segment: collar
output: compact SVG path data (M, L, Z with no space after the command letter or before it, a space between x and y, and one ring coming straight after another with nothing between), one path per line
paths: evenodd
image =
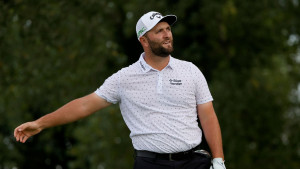
M144 54L144 52L140 55L139 62L140 66L143 72L146 72L144 73L151 71L149 70L153 70L157 71L157 70L153 68L148 64L146 62L144 59L145 52ZM174 65L174 59L171 55L170 58L168 65L163 69L169 68L173 69Z

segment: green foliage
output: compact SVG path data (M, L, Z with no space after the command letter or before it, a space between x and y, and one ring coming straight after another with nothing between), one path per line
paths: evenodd
M74 168L108 168L119 169L131 168L133 163L133 152L128 130L122 118L117 106L110 107L78 122L49 129L34 137L26 144L16 143L13 138L13 129L22 122L33 120L54 110L73 99L80 97L92 92L103 83L106 78L121 68L136 61L143 50L136 38L135 23L142 14L151 10L159 11L164 14L172 13L179 17L173 28L175 50L173 56L180 59L191 61L199 67L207 78L214 100L215 107L222 129L225 154L227 168L261 169L282 168L300 168L299 126L300 120L300 91L299 87L300 67L299 51L300 19L299 1L274 0L252 1L232 0L220 1L198 0L175 0L161 1L147 0L55 1L27 1L17 0L9 1L1 0L0 5L0 93L0 168Z

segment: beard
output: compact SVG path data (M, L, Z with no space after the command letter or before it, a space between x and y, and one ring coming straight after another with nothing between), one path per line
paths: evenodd
M170 40L171 46L167 48L163 47L160 43L153 41L151 41L146 35L146 37L148 41L152 52L156 55L162 57L167 57L172 53L174 49L173 48L173 41L172 39Z

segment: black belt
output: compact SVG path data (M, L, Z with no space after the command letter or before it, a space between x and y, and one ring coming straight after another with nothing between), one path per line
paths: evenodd
M139 150L135 150L135 154L138 158L139 157L154 158L159 159L171 161L174 161L183 160L191 157L194 151L194 149L191 149L191 150L183 152L175 153L158 153L147 151Z

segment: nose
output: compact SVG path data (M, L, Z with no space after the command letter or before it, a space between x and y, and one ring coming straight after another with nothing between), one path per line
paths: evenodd
M164 38L168 38L168 39L172 37L172 32L169 30L165 30L163 36Z

